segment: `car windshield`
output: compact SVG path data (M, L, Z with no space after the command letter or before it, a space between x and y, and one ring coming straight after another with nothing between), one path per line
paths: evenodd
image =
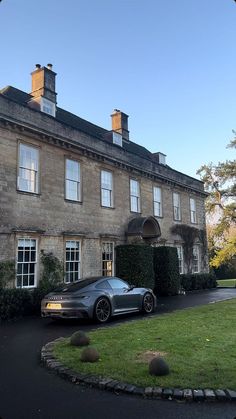
M59 291L65 293L71 293L75 292L92 284L96 282L101 278L99 277L93 277L82 280L78 281L78 282L66 285L54 291Z

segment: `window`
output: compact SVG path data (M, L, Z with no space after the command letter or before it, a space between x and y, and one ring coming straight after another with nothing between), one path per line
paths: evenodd
M76 161L72 160L66 159L66 199L74 201L79 201L81 200L80 185L80 163Z
M109 279L108 281L113 290L116 289L127 289L127 290L129 289L129 285L125 282L122 280L118 278L111 278L113 279Z
M154 216L161 217L162 215L162 197L161 188L157 187L154 187L153 190L153 194L154 212Z
M192 223L196 224L197 223L196 214L196 203L195 199L191 198L190 199L190 217L191 223Z
M23 238L18 240L17 264L17 268L16 283L17 288L28 288L36 286L36 262L37 264L36 255L37 257L36 248L36 239L27 239Z
M104 290L109 290L111 291L112 289L107 280L106 280L104 281L103 281L96 285L95 288L101 290L101 289Z
M45 98L41 98L41 111L55 117L56 109L55 103Z
M193 262L192 269L193 273L199 273L199 247L195 245L194 247L193 245Z
M34 193L38 193L38 182L39 160L39 152L37 148L23 144L20 144L19 149L19 157L18 180L18 189L22 191Z
M118 145L122 147L122 135L119 133L113 131L113 144L114 144Z
M80 243L81 242L72 240L70 241L66 241L66 263L65 282L67 283L71 283L79 280L80 278Z
M101 205L105 207L112 207L113 203L113 182L112 173L108 171L102 170L101 173Z
M174 220L181 220L181 216L180 203L180 195L177 193L173 193L173 204L174 216Z
M102 243L102 275L105 276L111 276L113 275L113 271L114 253L114 244L110 242L106 242Z
M130 207L132 212L140 212L140 186L138 181L131 179L130 180Z
M179 273L182 274L183 274L183 248L180 244L178 247L177 245L177 250L179 265Z

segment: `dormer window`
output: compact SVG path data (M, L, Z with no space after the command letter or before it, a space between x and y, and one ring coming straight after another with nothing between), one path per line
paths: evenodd
M159 163L165 165L166 165L166 155L162 153L159 152L158 155L159 153Z
M47 99L43 97L41 99L41 111L50 115L54 117L55 117L56 109L55 103L54 103Z
M113 144L114 144L118 145L122 147L122 135L116 132L113 132Z

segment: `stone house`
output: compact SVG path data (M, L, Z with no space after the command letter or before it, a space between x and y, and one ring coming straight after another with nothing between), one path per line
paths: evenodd
M112 122L111 130L104 129L58 107L55 86L56 74L49 63L45 68L37 64L32 74L32 90L29 94L10 86L0 89L0 260L16 260L17 272L15 286L28 288L37 286L39 280L41 252L51 252L64 263L65 275L65 282L71 282L87 276L115 274L115 247L119 244L142 241L155 245L165 244L177 247L181 274L186 271L183 248L183 238L172 232L173 226L177 224L192 226L205 233L205 217L204 202L206 195L202 182L172 169L166 162L166 156L161 152L154 153L130 140L128 125L128 115L116 109L111 116ZM197 272L207 271L207 257L203 242L197 237L193 248L192 271Z

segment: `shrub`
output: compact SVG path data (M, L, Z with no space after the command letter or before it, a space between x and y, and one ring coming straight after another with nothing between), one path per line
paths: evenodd
M31 296L28 290L20 289L5 289L1 290L0 297L0 320L7 320L26 315L31 314L32 307L31 304Z
M116 272L117 276L125 280L130 284L141 287L153 288L154 283L153 260L153 248L147 245L140 245L120 245L116 247Z
M0 296L0 320L6 320L30 314L40 314L41 301L45 295L54 290L63 280L63 264L51 253L43 253L41 257L43 268L42 276L38 287L30 290L20 288L14 289L3 289L7 284L10 281L15 279L15 266L14 261L6 261L0 262L0 287L1 291Z
M235 279L236 277L236 260L233 260L233 262L227 264L223 264L218 267L219 268L214 268L214 272L216 276L217 279Z
M177 253L177 249L173 247L163 246L159 247L153 248L154 262L155 286L154 292L158 295L174 295L178 294L180 287L180 282L179 265Z
M58 284L63 282L63 265L61 261L52 253L45 253L43 252L41 256L41 262L43 266L43 270L40 282L40 286L42 290L44 287L46 292L50 292L51 287L55 287L54 288L58 286Z
M185 274L181 275L181 286L187 291L205 289L215 288L217 285L215 274L213 272L209 273L189 274Z
M149 364L149 371L150 375L161 376L168 375L170 371L167 362L161 357L159 356L152 359Z
M70 344L74 346L85 346L89 345L90 341L90 338L82 331L78 331L74 333L73 333L70 339Z
M41 262L43 266L43 269L40 281L38 287L31 291L32 301L32 312L36 314L40 313L41 300L45 297L44 296L56 289L59 285L63 283L63 265L57 257L51 253L42 253L41 258Z
M84 362L97 362L99 359L99 355L98 351L94 348L92 347L88 347L84 349L81 354L81 361Z
M15 262L11 260L5 260L0 262L0 289L7 287L5 286L11 282L14 282L15 278Z

